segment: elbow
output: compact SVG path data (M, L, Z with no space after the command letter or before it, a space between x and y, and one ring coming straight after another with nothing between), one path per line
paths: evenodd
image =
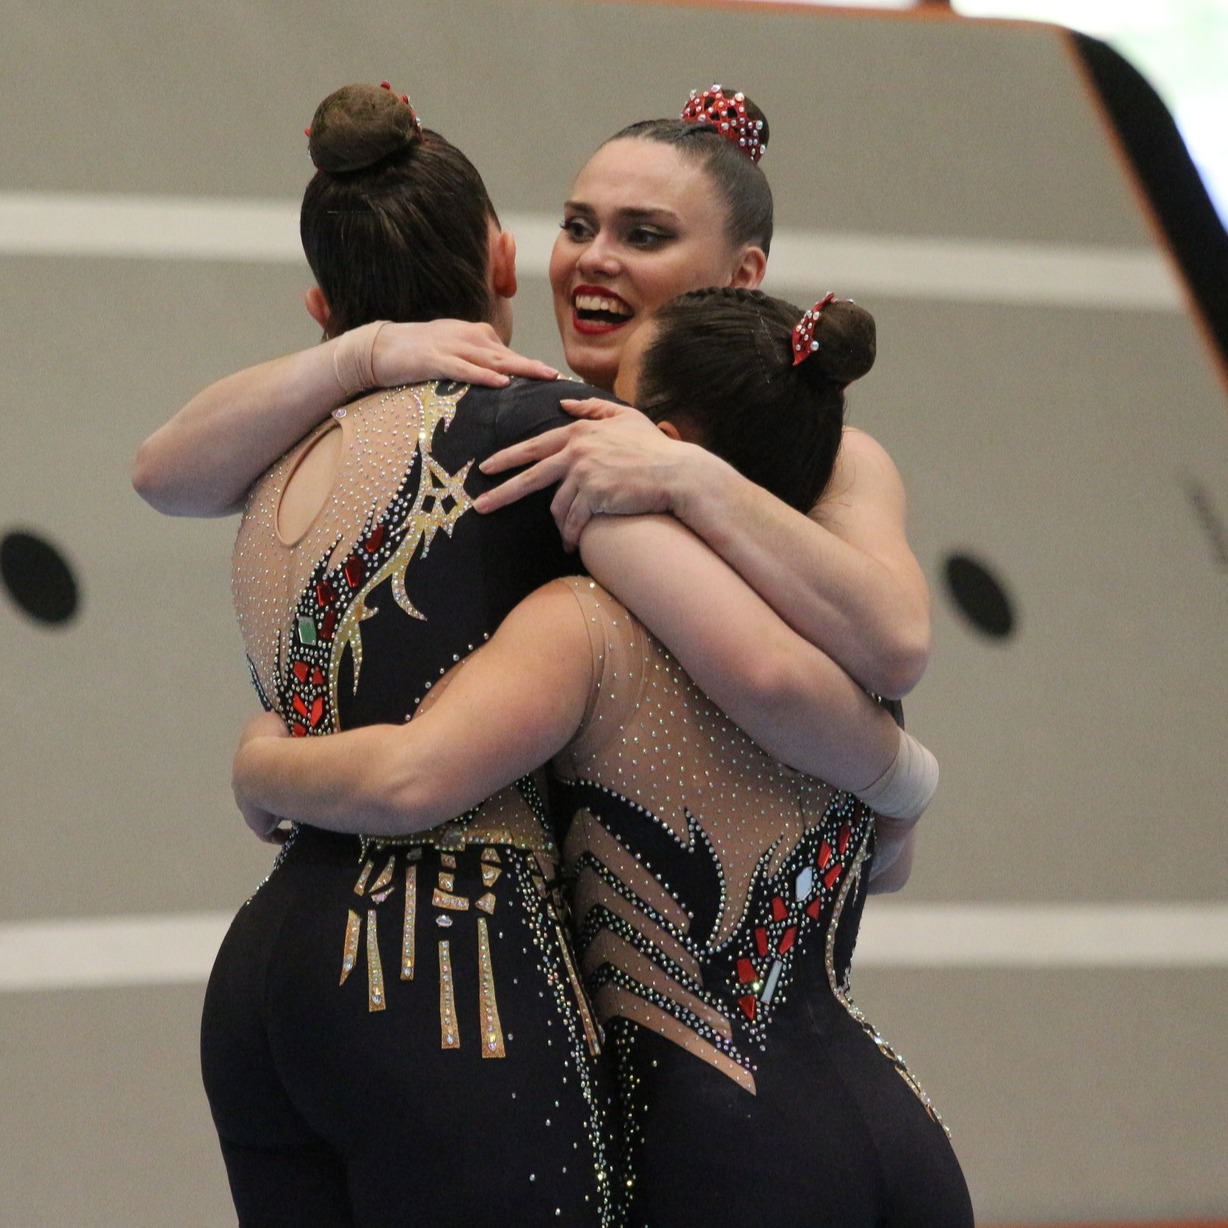
M156 446L147 440L138 450L131 469L132 488L153 509L167 516L210 518L230 515L243 510L246 492L236 495L230 491L209 486L199 475L192 475L186 482L173 465L159 455Z
M914 689L921 679L928 665L932 648L928 614L896 629L888 636L866 672L867 676L859 680L869 691L886 699L900 700Z
M131 479L134 490L144 501L157 510L169 514L173 509L167 506L166 497L160 480L161 476L155 452L150 440L145 440L138 449L131 470Z
M448 811L443 799L435 794L422 779L407 776L400 779L389 779L385 786L369 796L364 807L363 832L372 836L395 837L413 834L430 828L453 817Z

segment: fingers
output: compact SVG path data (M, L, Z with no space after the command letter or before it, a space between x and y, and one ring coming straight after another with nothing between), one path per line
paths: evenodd
M541 361L523 356L512 350L505 350L495 360L497 364L496 369L507 374L542 380L556 380L559 375L558 370Z
M523 356L509 349L504 348L483 353L455 357L451 365L452 369L442 371L445 377L470 383L494 387L506 386L512 376L548 381L557 379L558 373L556 369L543 362ZM445 360L441 357L441 367Z
M480 495L474 502L475 508L481 513L490 513L508 505L534 492L554 484L566 470L565 463L554 457L550 457L511 477L493 489Z
M245 803L236 791L236 801L245 823L257 838L266 843L281 844L288 838L289 828L283 826L280 818L260 808Z
M494 474L539 461L562 450L570 439L571 427L564 426L547 431L509 446L493 454L480 463L479 468L483 473Z
M597 513L596 509L588 498L579 493L571 501L564 519L559 527L566 549L571 550L578 549L580 538L584 528Z
M565 549L574 550L576 543L575 538L569 541L566 532L567 523L578 494L578 487L569 474L560 483L551 502L550 510L562 537Z
M490 366L481 365L456 357L441 358L438 364L439 369L438 378L471 384L492 387L504 387L510 382L510 376Z
M505 385L510 375L549 380L557 379L558 371L546 363L520 355L508 347L490 324L446 319L426 322L386 324L376 335L371 365L376 382L384 387L439 378L497 387Z
M561 407L574 417L593 420L610 418L628 412L638 412L625 405L598 398L589 398L581 399L567 398L559 400Z

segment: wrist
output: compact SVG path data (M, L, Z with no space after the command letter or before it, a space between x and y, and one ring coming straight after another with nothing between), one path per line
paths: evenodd
M877 780L854 795L884 817L911 821L918 819L929 804L937 788L939 776L938 764L931 752L901 728L898 732L899 746L893 762Z
M737 478L736 471L718 456L697 444L680 443L676 446L679 454L664 486L668 500L668 511L702 537L706 537L706 529L718 527L722 518L721 509L727 503L730 478Z
M334 375L343 396L348 399L359 393L378 386L374 371L374 354L377 337L388 321L379 320L348 331L335 339L332 355Z

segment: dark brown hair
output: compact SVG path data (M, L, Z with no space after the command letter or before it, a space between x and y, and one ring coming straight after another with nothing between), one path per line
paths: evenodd
M686 160L699 162L722 194L727 209L726 236L735 247L750 243L769 253L773 229L773 198L767 179L760 167L735 145L708 125L685 122L680 119L651 119L628 125L604 143L625 139L647 140L672 146ZM747 116L754 121L762 121L760 140L765 148L768 142L769 129L765 114L751 99L745 98Z
M744 475L799 510L808 511L817 502L832 473L841 438L845 406L844 387L870 370L876 354L874 316L848 299L828 303L813 336L820 347L800 364L793 366L792 334L802 310L754 289L722 288L690 292L670 301L644 326L656 330L643 356L635 404L655 421L667 420L690 429L705 447L724 458Z
M462 152L437 133L421 128L408 102L383 87L350 84L329 95L318 107L309 130L311 156L317 170L304 192L299 228L306 257L331 310L328 333L335 335L376 319L419 321L447 317L478 321L489 319L491 306L488 276L488 221L497 219L482 178Z

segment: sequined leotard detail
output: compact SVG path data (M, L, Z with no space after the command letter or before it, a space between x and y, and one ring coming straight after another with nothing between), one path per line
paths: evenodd
M201 1039L205 1080L242 1223L345 1224L502 1224L510 1203L535 1222L598 1226L611 1223L599 1032L579 982L556 883L557 849L537 784L528 778L446 825L405 839L372 841L298 827L267 881L237 917L218 958L207 996ZM517 381L503 391L433 383L377 394L347 407L280 461L253 490L234 551L235 603L257 690L297 736L314 736L373 722L404 722L446 670L490 635L514 604L539 584L576 566L563 551L544 496L487 517L472 511L472 499L490 484L476 463L507 443L567 421L557 402L578 386ZM326 499L288 534L285 500L290 481L326 435L338 458Z
M898 1228L917 1225L951 1228L972 1224L968 1193L944 1128L912 1074L850 1000L849 969L873 848L873 814L853 797L774 762L708 701L665 649L617 602L589 579L568 579L588 628L595 679L583 727L553 767L565 785L555 789L582 968L617 1067L623 1140L618 1186L627 1196L626 1221L634 1227L758 1223L815 1228Z

